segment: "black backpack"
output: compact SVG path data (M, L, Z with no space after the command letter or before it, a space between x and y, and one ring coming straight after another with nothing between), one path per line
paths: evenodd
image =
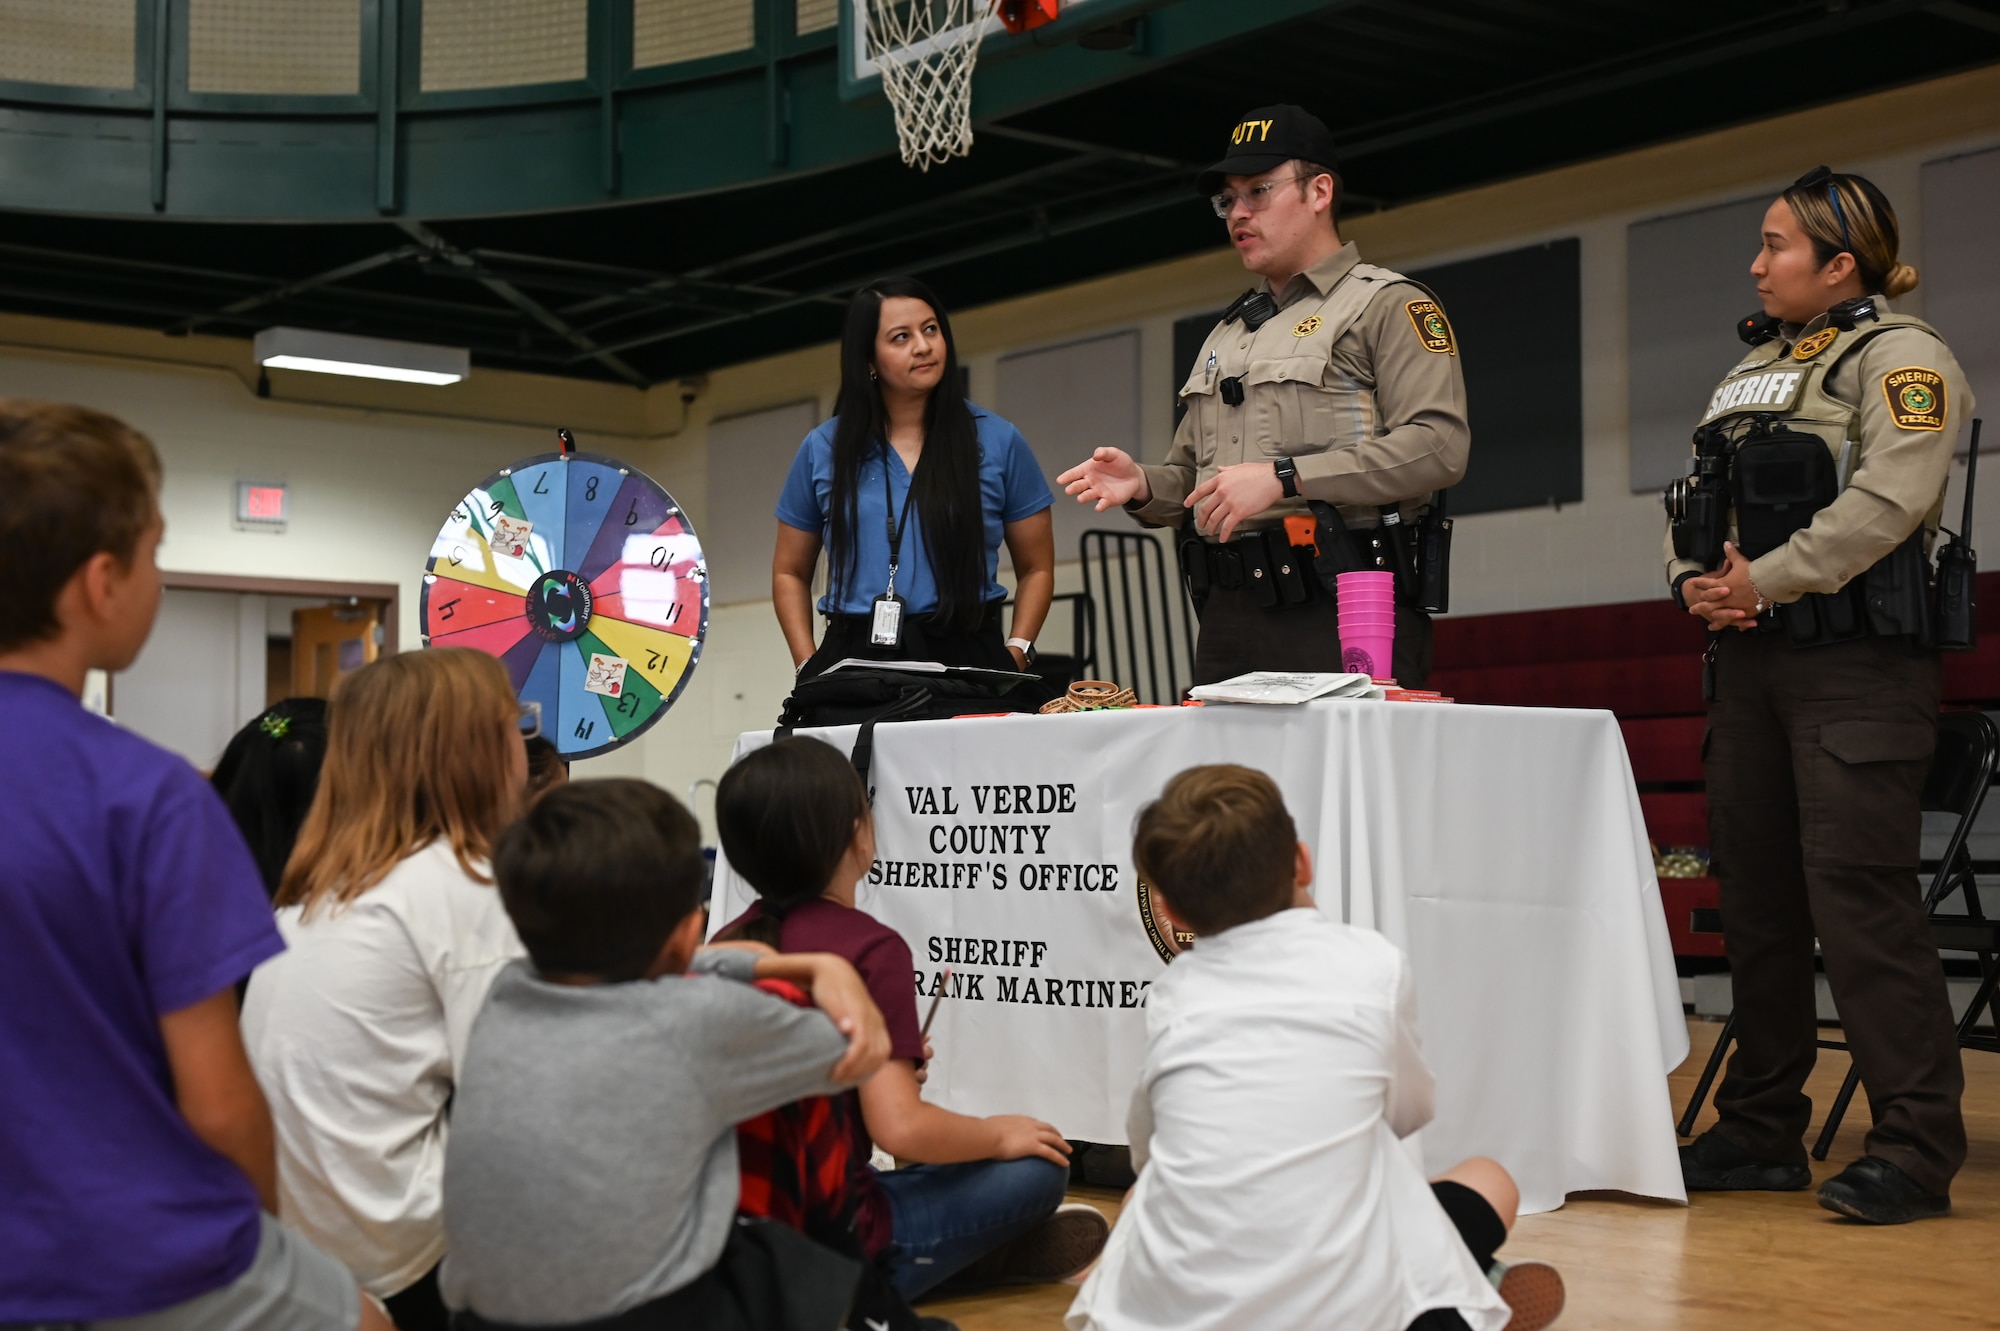
M777 724L781 733L802 727L820 727L893 721L938 719L983 713L1036 711L1035 703L998 672L988 672L998 679L965 674L906 671L883 668L854 667L828 672L798 683L785 703Z

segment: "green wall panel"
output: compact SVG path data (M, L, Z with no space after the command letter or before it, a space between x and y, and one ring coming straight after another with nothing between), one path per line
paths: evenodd
M374 183L374 121L177 119L169 123L166 212L174 216L279 220L305 215L334 216L352 213L354 201L369 199ZM143 187L139 195L141 207L147 206Z
M0 200L6 207L43 211L109 214L149 213L151 169L149 120L138 117L0 108Z

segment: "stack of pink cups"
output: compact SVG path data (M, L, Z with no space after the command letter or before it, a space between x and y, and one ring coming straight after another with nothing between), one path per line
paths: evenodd
M1365 674L1377 680L1391 678L1395 628L1394 605L1394 574L1385 570L1339 574L1337 580L1338 629L1341 641L1343 670L1347 673Z

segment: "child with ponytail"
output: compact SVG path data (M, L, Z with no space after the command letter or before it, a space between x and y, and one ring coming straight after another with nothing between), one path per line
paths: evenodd
M874 830L863 785L846 756L817 740L797 738L778 741L743 757L721 778L715 812L723 851L731 867L758 893L759 901L718 934L718 939L762 942L782 952L815 951L843 956L856 968L882 1012L892 1041L890 1059L851 1095L858 1161L879 1146L906 1165L877 1173L864 1164L856 1231L872 1252L890 1248L889 1271L898 1290L912 1300L956 1276L957 1287L1066 1279L1090 1264L1102 1247L1109 1225L1093 1207L1063 1204L1069 1145L1052 1125L1020 1115L965 1116L923 1101L920 1070L927 1053L916 1013L911 949L897 933L855 906L855 888L875 857Z

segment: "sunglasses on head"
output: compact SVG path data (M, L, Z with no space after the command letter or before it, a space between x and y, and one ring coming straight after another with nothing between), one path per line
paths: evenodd
M1843 252L1853 253L1851 241L1838 186L1834 179L1834 174L1828 166L1820 165L1794 181L1794 188L1810 188L1824 183L1830 201L1841 229Z

